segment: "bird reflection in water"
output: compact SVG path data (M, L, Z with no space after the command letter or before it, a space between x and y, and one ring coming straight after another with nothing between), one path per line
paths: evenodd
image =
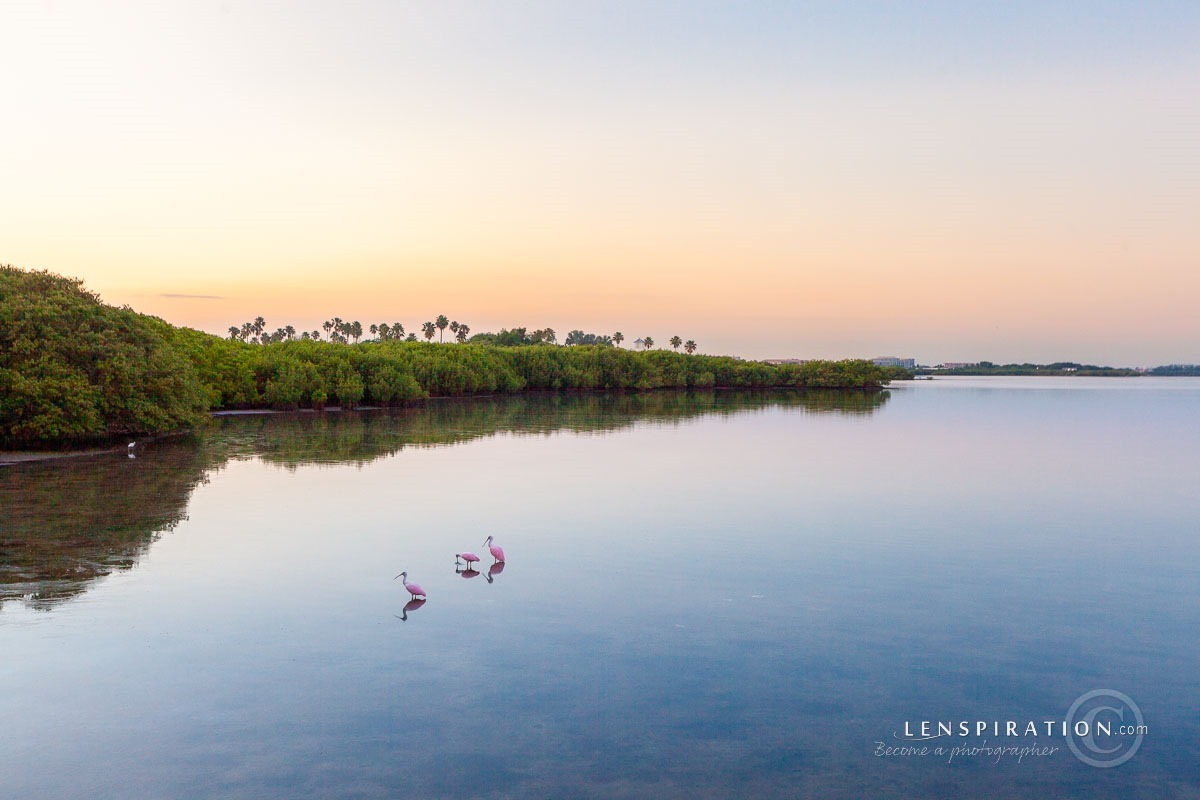
M501 561L492 564L485 577L488 583L493 583L495 577L504 571L505 567L505 562Z
M455 567L455 572L463 578L468 579L478 577L481 573L476 569L472 563L467 563L464 569L464 565L456 563Z
M410 600L403 608L401 615L394 615L402 621L407 621L409 611L414 611L421 608L428 601L424 598Z

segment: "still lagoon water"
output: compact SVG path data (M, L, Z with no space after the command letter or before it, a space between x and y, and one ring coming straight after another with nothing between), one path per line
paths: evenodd
M1200 798L1200 380L1047 378L915 381L878 394L721 393L488 399L396 411L224 417L195 438L148 443L131 459L121 453L0 467L0 794L7 798L380 798L387 797L776 798ZM426 604L412 604L396 576L403 569L429 593ZM453 554L469 549L484 557L477 574L456 572ZM506 564L494 568L482 541L490 534L506 549ZM953 732L917 743L922 723ZM1141 733L1111 733L1140 713ZM1063 731L1083 720L1093 726L1084 737Z

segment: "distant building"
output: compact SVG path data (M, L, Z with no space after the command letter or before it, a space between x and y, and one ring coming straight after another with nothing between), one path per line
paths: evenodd
M883 367L899 367L911 369L916 367L915 359L911 358L887 357L876 357L869 360L874 364Z
M978 362L945 362L936 367L942 369L951 369L970 368L978 366Z
M792 364L796 365L810 363L811 359L803 359L790 358L786 359L764 359L763 363L771 365L775 365Z

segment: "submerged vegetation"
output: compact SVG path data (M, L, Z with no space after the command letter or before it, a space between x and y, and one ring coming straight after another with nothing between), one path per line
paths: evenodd
M268 334L262 317L230 331L228 339L171 325L157 318L106 305L74 279L0 265L0 444L10 447L52 443L80 443L118 436L161 433L191 428L210 410L396 406L435 396L461 396L534 391L564 391L741 388L879 388L898 375L863 360L774 365L720 356L694 355L695 342L684 345L687 354L653 349L652 337L636 340L640 353L617 346L624 337L571 332L562 346L551 328L529 332L522 328L469 336L469 327L440 315L422 326L424 343L405 333L401 323L370 325L374 338L362 341L363 325L334 318L323 325L331 341L321 339L318 331L298 336L290 326ZM434 344L449 327L459 344Z

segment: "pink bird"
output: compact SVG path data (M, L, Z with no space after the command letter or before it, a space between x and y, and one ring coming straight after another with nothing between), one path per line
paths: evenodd
M395 578L403 579L402 582L406 590L408 590L414 599L419 596L422 597L426 597L426 593L420 585L407 580L407 572L405 571Z
M492 543L493 537L489 535L485 541L484 544L489 547L490 552L496 561L501 563L505 561L505 557L503 549L499 546Z
M464 552L455 554L457 567L460 558L466 562L467 562L467 569L471 570L474 564L480 561L480 557L470 552Z

